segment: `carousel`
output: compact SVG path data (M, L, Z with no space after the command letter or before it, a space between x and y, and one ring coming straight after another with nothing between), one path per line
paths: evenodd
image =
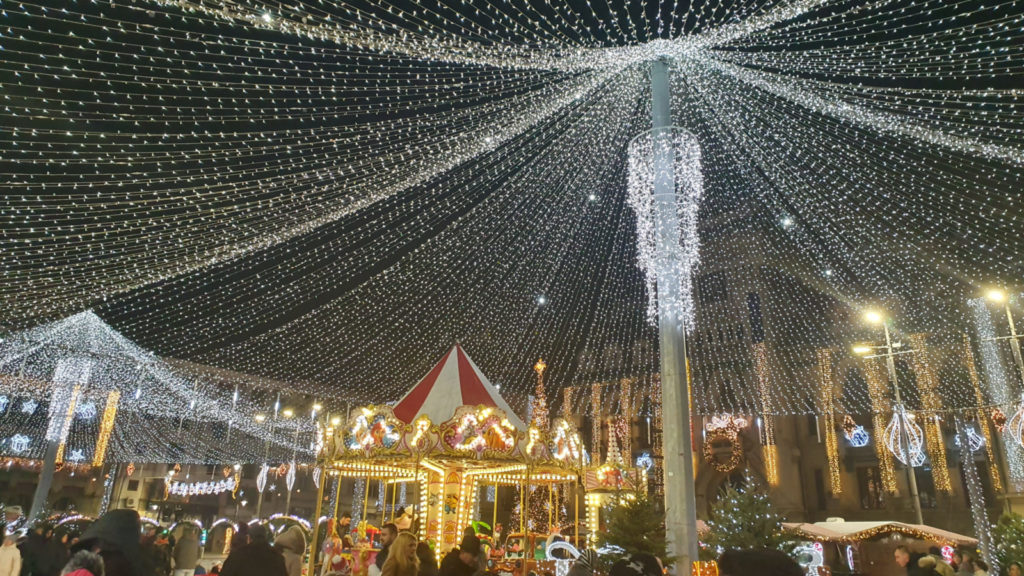
M390 493L394 518L394 499L400 485L406 483L417 497L411 513L411 527L421 540L433 542L438 556L460 543L465 528L482 523L497 527L498 491L504 487L519 487L519 517L518 534L507 534L506 546L494 560L534 559L533 549L549 535L530 534L528 495L531 489L546 487L549 495L557 493L564 508L572 510L575 518L565 523L580 527L581 497L579 488L586 460L579 435L571 421L556 417L548 426L538 420L528 425L517 416L458 343L394 406L370 406L354 409L345 423L336 418L322 427L318 449L321 464L327 475L385 482L385 503ZM490 518L479 518L478 501L484 488L493 499ZM493 531L484 538L485 542L496 536ZM366 518L366 500L361 517ZM548 525L558 524L548 516Z

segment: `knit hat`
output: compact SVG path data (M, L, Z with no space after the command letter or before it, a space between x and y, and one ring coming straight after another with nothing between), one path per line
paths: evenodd
M474 555L479 555L481 548L479 539L474 535L466 534L463 539L460 545L460 552L465 552Z

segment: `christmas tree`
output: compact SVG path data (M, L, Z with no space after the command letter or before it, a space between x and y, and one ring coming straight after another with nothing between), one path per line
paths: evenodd
M774 506L766 493L747 476L746 487L737 488L728 484L713 504L708 522L708 531L704 536L700 551L701 558L705 560L714 560L724 551L730 549L777 549L788 553L793 546L786 541L790 538L783 534L781 515L775 511Z
M626 554L649 553L662 559L664 565L669 565L673 559L668 556L664 513L654 500L640 490L626 495L608 511L606 531L598 536L598 546L615 546L623 549Z
M994 544L994 554L999 566L1006 567L1012 562L1024 562L1024 516L1014 513L1008 513L1001 517L992 532L992 536Z

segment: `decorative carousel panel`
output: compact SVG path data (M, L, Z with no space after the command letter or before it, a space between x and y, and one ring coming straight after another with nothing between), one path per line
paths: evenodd
M438 440L438 431L431 421L429 417L425 415L421 415L414 420L406 429L405 434L405 445L409 452L415 455L424 455L429 453L436 447Z
M546 448L545 436L541 429L532 425L528 428L526 442L523 448L523 456L529 460L540 460L548 458L548 452Z
M357 410L351 418L344 431L344 442L345 450L349 452L361 452L368 456L379 453L387 453L395 451L399 445L405 425L395 417L390 406L369 406Z
M517 430L508 419L504 411L495 407L481 406L462 406L456 410L454 417L440 426L441 444L444 451L453 454L480 458L486 456L510 457L516 446Z
M549 450L554 459L569 465L577 465L583 462L584 452L580 436L573 423L563 418L556 418L552 423L552 430L549 442Z

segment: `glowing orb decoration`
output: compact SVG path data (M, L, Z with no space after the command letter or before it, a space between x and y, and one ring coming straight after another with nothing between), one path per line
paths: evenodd
M853 545L847 545L845 551L846 560L849 567L851 571L855 571L855 551Z
M913 417L904 410L902 406L897 406L895 413L884 431L886 446L895 457L903 464L908 464L904 451L902 430L906 431L908 445L906 450L912 467L917 467L923 465L926 458L923 450L924 440L923 430L913 421Z
M261 467L256 479L257 487L258 491L262 493L266 487L268 474L270 469L268 464L264 463Z

